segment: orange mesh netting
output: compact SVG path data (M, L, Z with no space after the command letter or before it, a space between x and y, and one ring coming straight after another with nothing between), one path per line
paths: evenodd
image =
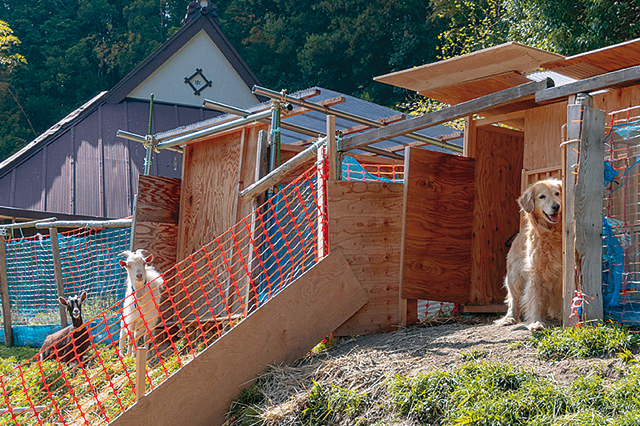
M76 330L67 346L54 350L53 360L40 361L38 356L4 373L0 382L3 402L0 406L0 424L30 425L35 424L103 424L112 420L134 403L136 377L144 373L145 392L151 391L182 366L189 362L231 328L265 303L321 259L328 252L325 183L327 174L326 161L321 161L229 230L161 275L155 282L150 282L135 294L149 294L163 280L159 299L149 297L147 306L139 298L135 308L141 318L137 330L154 336L146 341L148 347L146 368L136 372L136 361L132 353L121 356L118 349L123 300L119 301L92 318L84 315L84 326ZM96 335L95 328L100 328L99 338L88 339L86 349L81 345L84 328L90 328L90 335ZM159 311L157 326L154 320L145 321L142 313L154 309ZM72 362L58 361L65 353L71 353ZM125 335L131 340L131 330L125 329Z

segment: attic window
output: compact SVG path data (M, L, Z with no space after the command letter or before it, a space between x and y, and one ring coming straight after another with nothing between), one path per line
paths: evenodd
M185 77L185 84L188 84L193 90L195 96L200 96L201 92L208 87L212 87L212 82L206 78L202 72L202 69L196 69L195 73L188 77Z

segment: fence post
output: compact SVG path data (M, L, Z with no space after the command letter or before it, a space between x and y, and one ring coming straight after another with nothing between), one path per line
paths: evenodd
M145 396L146 388L146 370L147 350L147 346L141 346L136 349L136 378L135 401L137 402Z
M5 339L5 346L9 347L13 347L13 340L11 324L11 311L8 287L8 283L6 261L5 236L6 229L0 229L0 294L2 305Z
M602 202L604 155L603 147L604 129L604 112L591 108L592 100L589 95L581 94L577 96L576 103L568 105L567 114L567 133L563 169L563 195L564 201L563 228L563 326L570 326L571 302L575 295L575 290L580 290L587 296L583 308L583 320L601 320L603 315L602 284L601 280L602 248ZM579 168L573 168L579 164Z
M605 112L585 106L583 112L578 178L575 191L575 206L574 210L576 230L576 263L579 282L585 295L586 302L583 306L582 317L583 321L602 321L604 316L603 311L602 280L602 225L604 174L604 152Z
M326 119L327 149L327 153L329 164L329 173L328 180L341 180L341 169L342 167L337 148L336 133L335 116L331 115L327 115Z
M52 247L52 251L54 266L54 274L57 291L59 297L64 297L64 287L62 275L61 259L60 255L58 233L58 228L54 226L49 228ZM58 303L61 322L61 327L63 328L67 327L66 308Z

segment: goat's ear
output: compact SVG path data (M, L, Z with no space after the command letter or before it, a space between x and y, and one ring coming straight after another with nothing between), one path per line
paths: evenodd
M83 302L86 300L87 296L87 295L86 291L83 291L80 298L80 301Z
M64 306L68 306L68 303L65 298L60 296L59 299L59 303Z
M126 263L124 260L119 260L119 263L121 267L126 267L127 264Z
M529 187L520 197L518 200L519 205L525 212L530 213L534 212L535 206L535 202L532 187Z
M150 254L144 259L146 263L150 263L153 259L153 255L151 254Z

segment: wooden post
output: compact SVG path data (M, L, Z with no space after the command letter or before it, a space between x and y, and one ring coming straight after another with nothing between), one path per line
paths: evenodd
M6 260L5 239L4 230L1 230L2 234L0 234L0 294L2 305L5 339L5 346L9 347L13 347L13 341L11 323L11 311L8 287Z
M570 104L567 110L567 140L563 146L564 150L563 163L563 228L563 326L570 326L571 301L575 296L576 285L575 274L575 230L574 211L575 185L576 187L579 141L581 126L582 110L583 106L578 104Z
M54 274L57 291L59 297L64 297L64 287L62 275L61 259L60 255L58 235L58 231L56 227L50 227L50 235L52 247L52 251L54 266ZM66 308L58 303L61 322L61 327L63 328L67 327Z
M318 146L317 157L317 172L316 176L317 180L317 197L319 210L317 220L317 250L316 261L318 261L325 256L325 240L327 236L324 233L324 221L326 218L325 202L326 182L323 177L324 167L324 157L327 147L325 144Z
M585 106L583 112L578 178L575 190L575 213L576 240L575 244L577 271L586 302L583 306L583 321L602 321L604 316L603 311L602 280L602 225L604 170L604 152L605 112Z
M136 349L136 378L135 401L137 402L145 396L146 388L146 372L147 350L147 346L141 346Z
M602 250L602 199L604 156L603 148L604 128L604 112L591 108L592 100L590 96L582 94L576 98L576 104L568 105L567 116L567 141L564 145L563 166L563 195L564 201L563 228L563 325L568 326L572 324L569 318L571 314L570 306L576 290L581 290L586 296L586 302L583 306L583 320L601 320L603 316L603 308L601 274ZM578 171L576 166L580 162Z
M335 134L335 115L327 115L326 120L327 148L327 152L329 164L329 173L328 180L341 180L341 163L338 159L337 144Z

